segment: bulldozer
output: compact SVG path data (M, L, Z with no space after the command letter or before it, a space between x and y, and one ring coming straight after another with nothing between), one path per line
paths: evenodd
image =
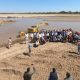
M36 26L31 26L31 28L28 28L28 33L36 33L34 32L38 33L39 32L39 28Z
M39 23L35 26L31 26L31 28L28 28L27 31L23 32L23 31L19 33L19 37L24 37L26 32L29 33L36 33L40 32L39 27L44 26L48 26L50 24L46 23Z
M21 33L20 31L18 37L22 37L25 36L25 32L21 31Z
M29 28L25 31L23 31L19 32L18 38L19 37L21 38L25 36L25 33L36 33L34 32L38 33L39 32L39 28L36 26L31 26L31 28Z
M42 22L41 23L37 23L37 25L35 26L31 26L31 28L28 28L28 33L35 33L36 31L36 33L40 32L40 31L39 27L44 26L48 26L50 24Z

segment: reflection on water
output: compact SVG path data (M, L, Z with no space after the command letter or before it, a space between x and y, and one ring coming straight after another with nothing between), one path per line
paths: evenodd
M10 37L10 35L13 39L14 40L20 31L23 31L28 30L26 29L33 25L37 25L36 24L43 21L43 19L39 18L0 18L0 20L7 20L5 19L12 20L16 20L16 22L3 24L0 24L0 42L3 43L7 42L8 37ZM80 31L80 23L78 22L62 22L58 21L60 22L55 21L57 22L52 21L50 22L49 20L48 24L49 22L49 26L47 27L48 29L55 28L56 29L57 28L61 29L62 28L71 28L75 30Z

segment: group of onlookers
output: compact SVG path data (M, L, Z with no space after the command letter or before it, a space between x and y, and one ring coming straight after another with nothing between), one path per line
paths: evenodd
M42 30L38 33L32 33L28 34L30 35L26 34L28 38L29 36L33 41L34 42L38 40L39 39L40 40L44 40L42 41L46 40L44 41L55 42L71 42L72 43L78 41L80 38L80 33L78 32L76 32L71 29L65 29L61 30Z
M33 42L34 43L34 47L38 47L39 44L42 45L46 43L47 42L64 42L77 43L78 45L78 52L80 55L80 33L72 30L73 29L65 29L61 30L42 30L38 33L28 33L30 34L26 33L25 35L26 39L27 42L28 38L30 40L32 40L28 42Z

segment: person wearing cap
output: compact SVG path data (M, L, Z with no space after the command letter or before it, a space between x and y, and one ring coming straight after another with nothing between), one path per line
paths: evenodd
M32 76L35 72L36 71L34 66L33 65L32 63L31 65L33 70L32 71L30 67L27 68L27 71L25 71L23 76L24 80L32 80Z
M69 72L67 72L66 75L67 76L63 79L66 80L73 80L73 79Z
M78 46L78 54L80 54L80 40L79 39L77 44Z
M51 73L50 71L50 75L48 79L49 80L58 80L58 76L55 68L54 67Z

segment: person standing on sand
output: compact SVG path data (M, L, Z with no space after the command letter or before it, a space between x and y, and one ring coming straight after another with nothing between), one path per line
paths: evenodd
M36 70L34 66L32 65L34 64L31 64L32 67L32 71L30 67L27 68L27 71L25 71L23 76L24 80L32 80L32 76L35 72Z
M66 78L65 76L64 80L73 80L73 79L68 71L66 74Z
M9 37L8 42L8 46L9 50L12 45L12 39L13 38Z
M26 44L27 44L29 36L27 32L25 35Z
M58 76L55 68L54 67L52 72L50 72L50 75L48 80L58 80Z
M31 53L31 48L32 46L30 42L28 44L28 52L29 50L28 54L30 57Z
M79 39L77 44L78 46L78 54L80 54L80 40Z

